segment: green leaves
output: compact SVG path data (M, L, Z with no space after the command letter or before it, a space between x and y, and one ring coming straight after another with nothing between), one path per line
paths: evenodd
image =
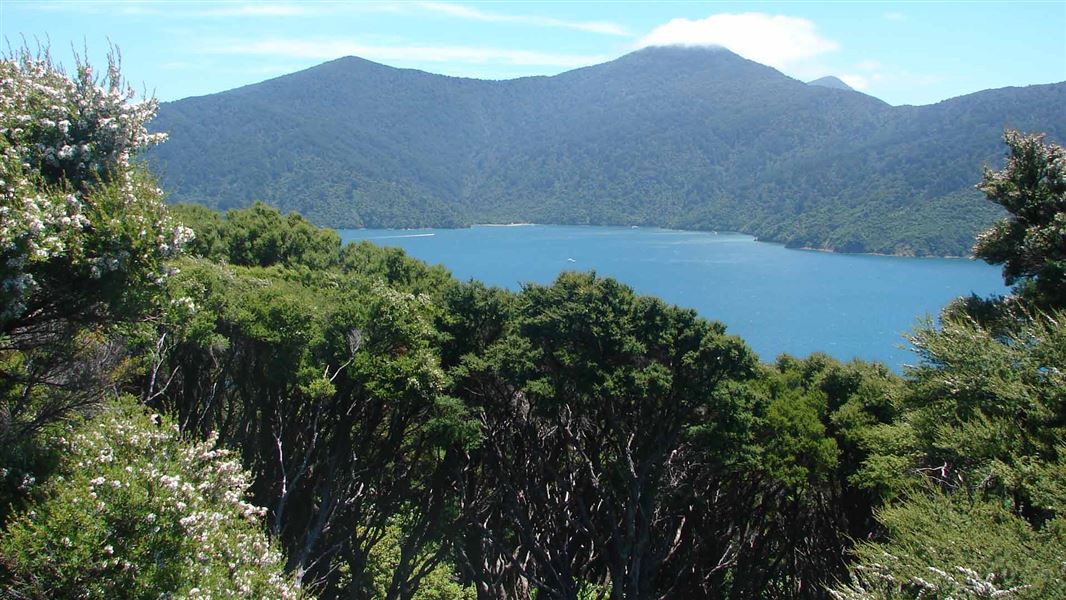
M664 560L697 502L703 475L720 476L719 465L735 463L747 450L749 406L734 383L753 375L755 358L740 339L725 335L723 326L699 319L694 312L635 295L629 287L591 273L562 273L552 285L528 285L509 303L477 285L457 291L453 298L461 306L474 308L472 315L452 322L459 342L467 351L451 374L456 395L464 397L480 420L481 439L462 474L465 484L486 490L472 507L474 521L499 523L493 530L481 530L476 523L463 535L488 537L503 562L536 583L539 593L571 598L589 582L611 582L603 588L618 596L641 598L664 593L675 572L664 570ZM479 578L491 578L491 568L475 561L466 565ZM696 551L685 553L686 566L699 557ZM504 323L485 323L489 316L503 315ZM524 564L513 557L530 556Z
M1066 430L1063 425L1066 407L1066 325L1061 314L1054 312L1028 321L1015 322L1010 330L996 335L971 319L955 318L946 320L940 330L922 329L915 335L915 344L927 360L913 371L914 383L907 398L908 421L914 428L919 448L927 465L944 465L964 479L966 488L978 486L988 492L1007 484L1002 493L1025 505L1028 501L1018 487L1008 485L995 464L1012 465L1031 459L1043 462L1055 462L1063 460L1058 447Z
M793 388L773 399L768 407L765 422L768 437L763 457L764 465L769 475L786 486L799 488L820 483L836 468L839 450L835 441L827 436L823 420L826 408L824 395L816 391L804 393Z
M986 168L980 188L990 200L1004 207L1011 215L979 236L974 247L974 254L992 264L1003 264L1003 274L1007 284L1017 284L1016 293L1042 306L1066 307L1066 149L1056 143L1045 144L1043 135L1025 135L1009 129L1003 137L1010 151L1006 167L998 173Z
M857 561L851 570L851 582L834 590L831 595L838 600L879 600L915 598L998 598L1040 599L1063 597L1066 593L1066 540L1061 519L1036 532L1024 521L996 502L968 501L962 496L934 492L918 492L904 502L886 507L878 515L886 530L886 542L862 543L854 550Z
M198 233L189 248L190 254L218 261L223 259L233 265L266 267L272 265L301 266L320 271L337 263L340 249L340 239L334 230L313 226L295 212L283 217L279 211L257 201L250 208L228 211L222 218L218 213L197 205L177 205L171 209L175 217Z

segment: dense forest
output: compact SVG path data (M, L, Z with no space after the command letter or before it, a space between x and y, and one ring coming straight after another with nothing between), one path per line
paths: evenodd
M237 90L162 104L153 129L170 133L170 141L148 153L170 201L199 203L222 210L264 202L285 212L298 211L313 223L333 227L451 227L474 223L534 222L547 224L656 226L741 232L799 247L911 255L968 256L974 236L1004 214L973 189L983 166L1002 167L1001 135L1005 128L1046 132L1052 141L1066 141L1066 83L984 91L926 106L892 106L856 91L806 84L720 48L651 47L610 62L557 75L502 81L463 79L392 68L351 56Z
M1013 294L1000 298L960 298L909 339L921 361L900 377L880 364L782 356L765 363L721 325L591 273L562 273L555 282L513 292L455 279L446 270L367 243L342 246L336 233L262 204L220 213L198 205L169 206L136 153L162 140L145 129L156 102L134 100L113 64L102 74L82 65L68 76L43 56L22 52L1 62L0 207L0 596L8 598L616 599L717 598L1062 598L1066 588L1066 150L1040 137L1007 131L1008 160L1001 171L986 170L980 189L1007 217L977 238L974 253L1002 267Z

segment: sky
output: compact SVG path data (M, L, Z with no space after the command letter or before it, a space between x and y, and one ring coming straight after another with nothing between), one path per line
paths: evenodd
M124 76L135 87L164 101L218 92L304 69L349 54L389 65L455 76L496 79L553 74L604 62L649 45L719 45L803 81L834 74L855 88L894 104L927 104L990 88L1066 81L1066 0L991 2L928 1L714 2L578 1L528 2L174 1L0 0L0 34L8 47L47 45L56 60L70 67L75 52L87 56L91 64L102 64L110 44L120 49Z

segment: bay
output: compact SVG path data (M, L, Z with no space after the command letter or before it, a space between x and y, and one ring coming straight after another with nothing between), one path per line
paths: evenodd
M723 232L696 232L650 228L520 225L516 226L477 226L465 229L380 230L338 230L344 242L368 240L379 245L401 247L412 256L432 264L442 264L461 280L474 279L517 291L526 282L550 284L562 270L592 270L628 284L639 293L658 296L668 302L695 309L701 316L723 322L730 332L742 336L765 362L784 352L802 357L819 350L844 361L854 358L881 361L898 370L917 361L903 337L924 316L935 316L952 298L973 293L983 296L1006 293L998 268L973 260L850 255L788 249L778 244L758 242L752 236Z

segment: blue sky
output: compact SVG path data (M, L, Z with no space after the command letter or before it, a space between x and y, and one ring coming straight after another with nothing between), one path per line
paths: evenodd
M1066 81L1066 0L997 2L437 2L200 2L178 1L139 2L0 0L0 33L12 47L46 40L60 62L71 63L71 48L87 48L91 62L100 63L110 41L122 50L123 70L130 82L166 100L217 92L306 68L347 54L387 64L458 76L495 79L551 74L610 60L648 44L717 44L804 81L831 74L892 104L926 104L988 88Z

